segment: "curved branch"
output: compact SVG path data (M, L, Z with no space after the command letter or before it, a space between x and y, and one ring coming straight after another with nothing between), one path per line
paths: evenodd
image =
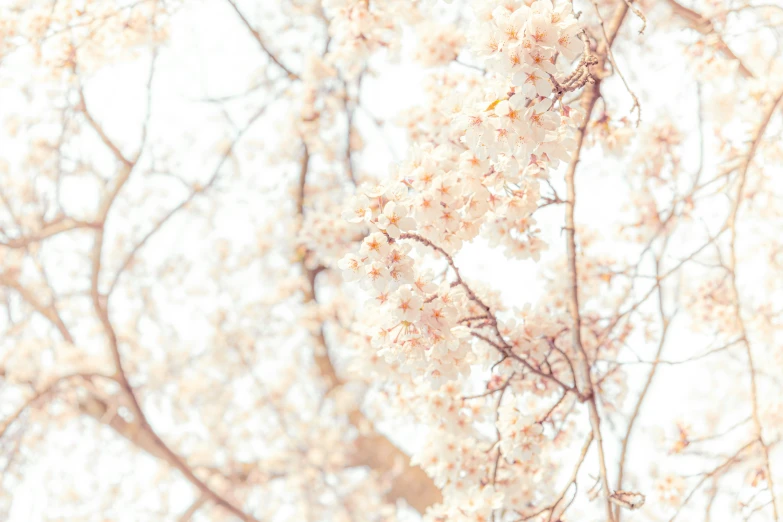
M756 368L752 349L746 331L745 323L741 311L740 296L736 278L736 269L737 265L736 254L736 223L743 197L749 169L759 145L762 140L773 113L783 99L783 90L781 90L765 113L761 122L754 133L749 150L741 167L736 199L729 219L730 237L730 262L729 279L734 297L734 317L742 333L742 341L745 347L749 367L752 409L752 414L756 438L762 448L774 519L777 522L779 518L775 489L775 483L770 464L769 447L763 439L763 428L760 418L758 402L758 387L756 377Z

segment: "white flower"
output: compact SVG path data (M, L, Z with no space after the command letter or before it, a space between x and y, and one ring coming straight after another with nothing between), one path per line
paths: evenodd
M426 22L419 25L417 31L419 34L419 43L416 54L416 59L421 62L426 66L432 66L445 65L454 60L459 52L459 49L463 43L463 37L461 33L455 26L449 25L442 25Z
M551 23L551 17L544 14L535 14L528 19L526 26L526 34L538 45L550 47L554 46L557 38L557 30Z
M501 51L502 44L501 43L500 38L495 29L489 24L483 24L475 38L475 43L472 48L474 54L478 57L482 57L487 58L493 56Z
M512 129L516 132L520 132L524 127L525 124L523 119L525 111L525 105L526 101L524 97L520 95L515 95L506 100L499 102L495 109L495 113L499 116L503 126Z
M546 98L535 105L529 108L526 114L526 117L530 125L530 133L534 140L540 142L544 141L547 132L555 129L560 122L559 115L549 110L553 101Z
M414 218L407 217L407 211L405 207L394 202L388 202L384 208L382 213L379 217L377 223L378 227L384 230L393 238L398 238L401 232L405 232L414 228L416 224Z
M518 46L523 34L524 28L530 13L529 7L523 6L512 13L506 15L507 11L502 8L499 11L497 8L493 14L497 13L496 22L499 29L502 35L503 47L512 46Z
M413 178L412 184L419 190L425 189L430 185L437 172L433 161L429 158L424 160L421 164L411 172L411 178Z
M407 196L408 192L408 188L405 184L400 182L396 182L386 188L385 195L390 201L398 202L404 200Z
M359 195L352 198L348 208L343 211L342 218L351 223L368 222L372 216L369 199L363 195Z
M366 280L373 288L379 292L383 291L387 285L390 277L388 268L378 261L374 261L365 266L365 270L367 278Z
M380 259L388 254L390 249L387 238L381 233L377 232L370 234L364 239L360 249L360 254L371 257L373 259Z
M515 133L511 132L495 119L492 125L496 127L495 134L494 147L490 148L490 159L495 162L499 161L499 154L508 155L512 150L515 137Z
M472 513L485 512L489 515L492 510L502 507L503 492L495 492L494 487L490 486L485 486L481 488L474 486L471 490L466 493L464 501L460 509Z
M482 187L483 190L473 193L470 197L466 206L466 216L472 218L477 219L484 215L489 210L488 191Z
M396 243L394 247L391 249L387 259L389 263L395 264L396 263L411 263L412 259L408 255L412 249L411 245L406 243Z
M398 290L394 296L392 304L393 308L393 316L397 319L402 321L413 322L417 321L421 314L421 309L423 302L421 298L417 295L412 293L409 287L403 286Z
M537 95L542 96L549 96L552 92L552 85L549 80L548 76L545 71L535 66L527 65L513 76L513 80L515 84L521 87L521 95L516 96L528 98L532 98Z
M576 142L571 138L566 138L562 139L559 137L557 139L540 144L536 152L541 155L546 157L551 167L555 168L559 165L560 161L566 162L570 161L570 153L576 146Z
M500 53L487 61L487 67L505 76L510 76L519 70L524 63L524 49L520 46L516 46L505 49Z
M550 12L550 19L551 23L557 25L557 24L566 23L570 25L576 25L576 19L573 15L572 6L569 2L558 2L554 9Z
M523 168L527 165L524 163L530 160L530 155L535 149L536 144L533 140L531 136L526 133L518 134L515 144L514 154L519 160L520 164L516 165L518 170L520 166Z
M504 493L499 491L495 490L494 486L488 485L481 488L481 495L484 500L485 504L493 509L499 509L503 506Z
M348 253L338 263L338 267L343 270L342 275L344 280L348 282L357 280L361 278L363 274L363 270L361 270L363 266L362 260L358 256Z
M370 198L377 198L383 196L386 192L388 188L383 185L379 184L371 187L364 187L364 193Z
M544 73L555 74L557 70L553 61L554 53L552 50L538 47L530 50L530 52L525 55L524 59L527 64L541 69Z
M417 196L415 205L414 206L417 218L419 218L419 222L431 222L438 217L440 208L440 203L429 193L425 192Z
M460 193L459 189L454 182L450 180L448 176L439 176L433 183L432 189L441 203L448 205L452 204ZM439 205L438 211L443 211L442 205Z
M391 284L394 289L401 284L412 283L414 278L414 272L410 262L405 263L396 263L392 265L389 271L389 276L391 279Z
M489 170L489 162L485 157L480 157L470 150L467 150L461 153L459 167L460 171L472 176L482 176Z
M556 50L568 60L573 60L582 53L584 45L582 41L579 37L579 34L582 30L580 26L576 24L572 24L560 31L558 39L556 43Z
M424 305L424 312L428 323L437 328L441 329L446 328L453 324L457 316L457 309L452 306L448 306L438 301L434 301ZM450 334L450 329L448 333Z
M423 273L419 275L413 283L419 292L423 294L430 294L436 291L438 287L432 281L432 271L428 270Z
M490 129L483 109L467 109L455 119L455 125L461 130L465 132L465 142L475 153L478 150L480 141L485 132Z

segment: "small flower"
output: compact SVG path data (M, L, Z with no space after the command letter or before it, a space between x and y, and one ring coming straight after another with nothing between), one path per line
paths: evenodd
M476 36L475 44L473 48L474 54L478 57L482 57L487 58L492 56L501 51L502 45L499 36L494 29L488 25L482 27Z
M543 46L552 47L556 43L557 35L556 29L551 23L551 17L544 14L535 14L528 19L526 26L526 34L537 44Z
M391 284L392 288L396 288L401 284L408 283L412 283L414 278L414 272L410 263L397 263L392 265L389 271L389 276L391 279Z
M545 71L540 68L531 65L527 65L513 76L513 82L521 87L521 97L532 98L537 95L548 97L552 92L552 86Z
M445 203L447 205L452 204L457 196L459 196L459 189L454 182L449 180L446 176L440 176L434 181L432 189L437 197L439 198L441 203ZM442 208L437 209L442 211Z
M459 129L464 131L465 143L475 152L478 150L481 139L484 133L490 129L486 116L483 110L473 109L466 109L462 114L455 119L454 123Z
M487 60L487 64L488 68L504 75L507 76L512 74L519 70L524 63L524 49L519 46L514 46L505 49L501 52Z
M405 207L394 202L388 202L383 210L383 213L379 216L377 224L379 228L384 230L393 238L398 238L401 232L405 232L414 228L416 224L414 218L407 217L407 212Z
M364 191L367 197L372 198L377 198L383 196L386 192L388 188L383 185L379 184L371 187L365 187Z
M370 234L364 239L360 249L360 254L364 256L368 256L374 259L380 259L388 254L390 249L387 238L381 233L376 232L371 234Z
M536 67L540 69L545 73L551 74L555 74L557 70L552 60L554 56L554 52L552 50L543 48L533 48L524 57L525 61L528 65Z
M544 141L547 131L551 131L555 129L560 121L559 115L549 110L553 101L545 99L528 109L526 116L530 126L530 131L533 139L539 142Z
M338 267L343 270L342 275L343 279L347 282L358 280L363 276L363 271L361 270L363 266L362 260L358 256L348 253L338 263Z
M367 278L366 280L373 288L379 292L383 291L387 285L390 277L388 268L378 261L375 261L365 266L365 270Z
M372 216L372 212L369 200L365 195L359 195L352 198L348 208L343 211L342 215L343 219L351 223L368 222Z
M389 201L397 202L401 201L406 198L408 192L408 188L405 184L400 182L396 182L387 187L385 194L384 194Z
M572 24L560 31L555 47L557 51L569 60L573 60L582 53L584 45L578 34L583 30L578 24Z
M409 244L401 244L397 243L395 247L391 249L389 254L387 260L390 264L407 263L411 263L412 261L408 255L412 248Z
M431 281L432 277L432 273L429 270L418 276L413 284L421 294L428 294L432 293L436 291L438 287Z
M433 326L441 329L449 325L453 324L457 316L457 310L452 306L448 306L438 301L425 304L424 307L424 311L427 321Z
M392 305L394 317L399 320L409 322L415 322L420 317L422 304L422 299L417 295L412 293L409 287L405 286L399 289L394 297Z
M497 25L502 35L503 47L514 46L518 45L523 33L527 19L529 15L529 8L525 6L511 13L504 16L505 9L495 11L501 15L497 17Z
M524 127L523 119L525 111L525 98L520 95L515 95L506 100L499 102L495 109L495 113L500 117L503 127L513 129L518 132Z
M428 193L424 193L417 196L415 206L414 204L416 215L420 222L429 222L434 220L438 216L440 205L438 201L436 201L432 195Z

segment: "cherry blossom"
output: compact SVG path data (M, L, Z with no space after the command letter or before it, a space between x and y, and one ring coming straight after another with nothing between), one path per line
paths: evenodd
M415 222L413 218L407 217L407 210L402 206L390 200L384 207L383 212L378 218L377 226L386 232L393 238L398 238L401 232L412 230L415 226Z

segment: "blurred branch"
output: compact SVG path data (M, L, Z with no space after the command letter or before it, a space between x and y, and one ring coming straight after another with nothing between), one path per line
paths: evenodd
M94 118L87 106L84 94L83 87L80 86L78 90L79 100L80 101L79 108L90 126L96 133L101 140L112 153L116 159L128 169L132 166L132 162L124 156L119 148L108 136L103 128Z
M96 373L74 373L59 377L53 380L45 386L34 392L34 394L20 405L13 413L4 419L0 425L0 438L2 438L10 426L21 416L23 412L44 396L52 392L59 385L72 379L78 378L89 379L94 377L98 377L113 380L112 377Z
M262 50L272 61L276 65L287 74L290 79L298 80L299 76L293 72L281 62L279 58L269 49L259 31L255 29L236 4L233 0L226 0L237 14L242 22L257 42Z
M153 452L175 468L203 494L242 520L248 522L256 522L255 518L245 512L208 486L205 482L198 478L186 462L163 441L152 428L145 415L124 368L117 335L110 320L107 297L100 292L101 259L104 243L105 224L113 204L123 187L127 182L136 164L126 159L115 144L108 138L102 128L92 117L87 109L82 89L79 92L82 109L89 123L122 165L119 175L114 182L112 187L101 202L96 221L100 226L96 233L91 254L91 279L90 292L93 306L105 333L116 369L115 379L130 402L130 407L135 419L132 429L134 443L136 437L144 437L148 440L145 444L154 446ZM117 431L125 436L121 429L128 429L123 425L114 426L110 423L124 423L125 421L115 415L109 423ZM91 407L95 409L94 400ZM221 165L227 156L224 156Z
M239 129L229 147L225 150L205 185L194 187L189 195L181 202L160 218L142 238L133 246L124 259L112 280L106 293L107 296L111 296L121 277L141 249L146 245L149 240L163 228L166 223L187 206L198 196L203 195L213 186L219 177L221 170L226 161L233 155L236 148L241 139L251 127L268 109L269 104L265 104L256 111L250 118L243 128Z
M736 240L737 236L736 225L737 219L744 195L748 172L774 112L783 99L783 89L775 97L767 109L759 125L753 134L750 146L742 166L738 183L737 194L729 221L730 232L731 230L729 249L730 260L729 279L734 297L734 317L742 334L742 341L745 347L748 361L753 420L756 438L762 448L767 480L771 496L771 504L775 522L779 522L779 514L777 504L774 479L770 463L769 448L763 438L763 428L760 417L758 399L758 386L756 376L756 365L741 310L741 303L737 278Z
M657 371L671 322L671 318L665 314L663 303L664 299L663 291L660 280L661 266L661 261L670 237L669 235L664 239L664 243L660 253L657 254L655 260L655 266L657 281L656 285L658 293L658 311L662 329L656 353L655 360L644 384L628 423L625 435L622 439L620 457L618 468L617 490L623 491L623 481L627 454L636 419L638 418L640 411ZM622 515L622 509L619 504L616 509L616 521L620 522Z
M594 439L594 436L591 430L583 445L576 465L567 483L556 499L552 504L548 505L532 514L519 519L514 522L521 522L533 519L544 513L549 512L550 514L547 520L552 520L555 510L565 497L572 485L575 485L578 473L586 457L586 455Z
M75 220L69 217L62 216L44 224L39 230L30 235L11 239L5 242L0 242L0 246L14 249L25 248L33 244L65 232L79 229L92 228L96 227L95 223Z
M708 35L713 34L717 37L720 48L724 55L731 60L737 61L739 65L739 70L742 75L747 78L754 78L755 76L745 65L741 59L736 55L717 32L711 20L703 16L697 12L681 4L675 0L665 0L672 9L673 13L686 21L691 28L704 35Z
M178 518L178 522L188 522L192 517L201 507L206 501L206 497L201 496Z
M683 500L672 517L668 521L673 522L677 518L681 511L689 502L698 489L709 479L718 476L727 470L731 465L740 460L740 455L746 450L757 442L757 440L752 440L740 448L737 452L722 463L708 472L704 473L702 477L696 485Z
M108 426L121 436L139 448L156 458L163 460L176 469L207 498L224 508L245 522L259 522L256 518L244 512L197 477L192 469L183 459L173 452L151 428L145 418L141 418L132 423L126 421L116 413L116 409L105 400L98 397L94 394L90 394L85 398L80 400L79 407L80 411L92 417L99 422ZM126 394L133 404L136 400L134 395Z
M45 304L39 300L35 293L22 285L16 277L7 277L4 273L0 273L0 284L8 287L16 291L24 301L28 303L33 309L52 323L66 341L73 344L74 340L66 325L65 325L54 304Z

